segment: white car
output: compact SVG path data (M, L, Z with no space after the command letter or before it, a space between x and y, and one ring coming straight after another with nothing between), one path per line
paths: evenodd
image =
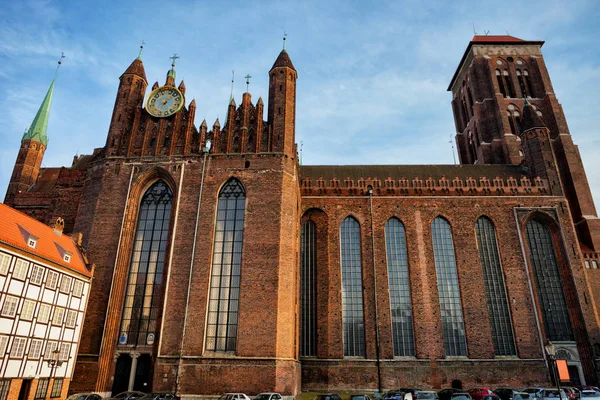
M261 393L254 397L254 400L282 400L283 398L280 393L271 392L267 392L265 393Z
M218 399L221 400L252 400L246 394L242 393L225 393Z

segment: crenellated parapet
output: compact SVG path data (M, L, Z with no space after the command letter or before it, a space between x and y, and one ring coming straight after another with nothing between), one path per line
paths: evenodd
M503 175L471 175L469 170L452 166L372 166L368 167L356 166L303 166L301 170L302 176L300 181L301 193L305 196L345 196L368 195L371 188L377 196L480 196L551 195L550 187L547 180L538 177L531 179L520 170L511 166L506 167ZM452 177L438 174L444 167L451 170L455 168L463 174ZM423 169L422 174L401 174L403 167L410 172L414 167ZM362 169L372 169L380 175L364 175L360 173ZM346 172L345 178L340 178L336 170L341 173ZM384 179L382 173L386 171L390 174Z

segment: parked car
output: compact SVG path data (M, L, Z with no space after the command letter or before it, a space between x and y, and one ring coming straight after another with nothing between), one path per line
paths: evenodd
M499 396L501 400L529 400L530 394L515 389L509 388L499 388L492 391Z
M420 391L416 394L415 399L418 400L438 400L438 396L436 392L432 391Z
M150 393L145 393L144 396L139 398L141 400L180 400L179 396L177 396L171 393L165 392L154 392Z
M594 390L584 390L580 391L580 400L600 400L600 393Z
M421 389L413 388L399 388L398 391L406 392L410 392L412 394L413 398L416 397L417 393L418 393L422 390Z
M384 396L384 400L413 400L413 397L411 392L409 391L394 390L390 391Z
M97 394L93 393L76 393L78 394L73 394L67 397L67 400L102 400L102 397Z
M481 400L500 400L500 397L495 394L487 394L483 396L482 395Z
M450 400L472 400L472 398L469 393L465 392L457 391L459 392L454 393L450 396Z
M437 392L437 393L439 400L450 400L451 396L455 393L460 393L463 391L462 390L454 388L450 388L446 389L443 389Z
M565 392L569 400L577 400L579 397L579 390L573 387L565 387L563 386L562 388Z
M111 399L125 400L134 400L142 397L146 394L145 393L137 391L126 391L118 394L112 397Z
M272 392L268 392L264 393L261 393L254 397L254 400L282 400L282 396L280 393Z
M468 390L468 392L474 400L482 400L482 398L486 395L494 395L494 394L491 389L487 388L473 388Z
M330 393L326 394L319 394L313 399L316 400L341 400L341 398L339 394L335 393Z
M363 394L354 394L349 397L349 400L371 400L371 398L369 395Z
M219 397L219 400L250 400L250 399L246 394L242 393L226 393Z
M557 399L568 400L566 393L561 389L560 393L559 395L558 389L550 388L528 388L523 390L523 392L528 393L533 397L537 399L549 399L553 400Z

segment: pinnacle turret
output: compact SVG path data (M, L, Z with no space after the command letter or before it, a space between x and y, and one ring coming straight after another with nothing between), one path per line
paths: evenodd
M285 49L283 49L280 53L273 65L271 69L272 70L276 68L282 67L289 68L295 71L296 71L289 55Z
M141 57L139 57L134 60L122 75L121 78L125 75L129 74L138 76L144 79L144 81L147 81L145 71Z

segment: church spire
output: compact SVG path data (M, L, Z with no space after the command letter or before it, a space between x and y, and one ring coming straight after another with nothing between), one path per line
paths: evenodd
M65 56L61 53L61 57L58 62L57 70L43 101L35 116L29 129L24 134L22 140L29 140L36 141L43 144L46 148L48 142L47 133L47 129L51 106L55 82L58 70L62 62L62 60Z

